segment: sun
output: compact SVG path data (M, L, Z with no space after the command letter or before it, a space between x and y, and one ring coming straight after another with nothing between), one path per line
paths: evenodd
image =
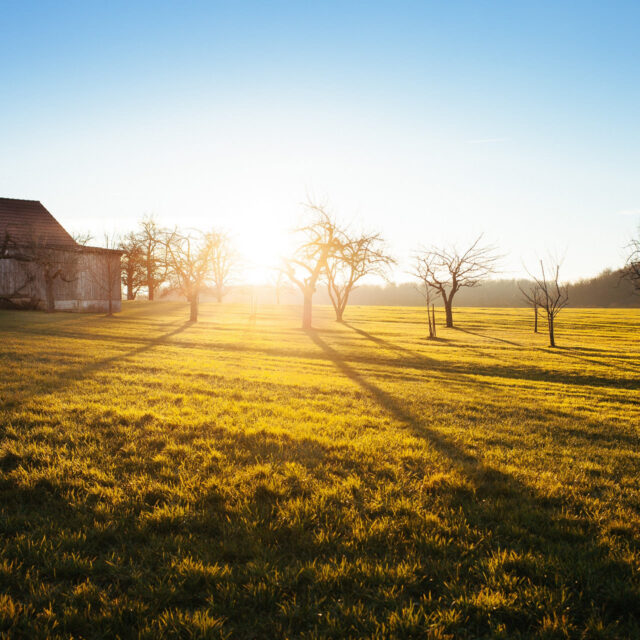
M247 233L238 239L238 248L242 258L242 280L247 283L253 285L267 284L277 278L277 271L282 263L282 259L287 255L288 243L288 234L283 230L273 230L260 227L252 233Z

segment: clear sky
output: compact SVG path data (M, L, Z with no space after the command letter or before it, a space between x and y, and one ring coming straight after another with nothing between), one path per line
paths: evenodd
M73 230L128 230L142 214L154 213L162 223L227 228L243 250L262 262L273 262L287 246L287 231L299 221L306 194L329 201L336 215L366 229L380 230L399 259L407 258L418 244L467 241L480 231L507 254L503 265L507 276L521 275L522 266L551 251L565 255L564 275L569 278L594 275L623 261L624 246L640 222L640 2L347 2L65 2L0 1L0 196L40 199L65 226ZM406 280L404 261L395 277Z

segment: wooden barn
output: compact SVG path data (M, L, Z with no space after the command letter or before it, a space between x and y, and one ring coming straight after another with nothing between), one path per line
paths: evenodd
M0 198L0 306L32 309L97 312L115 312L121 310L121 292L120 251L78 244L39 201Z

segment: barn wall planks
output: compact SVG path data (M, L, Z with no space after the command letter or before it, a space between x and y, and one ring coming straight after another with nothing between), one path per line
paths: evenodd
M85 248L75 251L55 251L56 269L60 268L62 275L54 280L53 289L56 309L72 311L107 311L110 292L114 311L119 311L121 306L120 253L92 248ZM46 296L44 272L42 265L32 262L18 261L14 259L0 259L0 299L19 306L44 308Z

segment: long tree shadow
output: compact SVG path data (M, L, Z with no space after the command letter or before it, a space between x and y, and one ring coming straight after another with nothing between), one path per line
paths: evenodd
M92 361L79 368L74 367L58 371L56 376L42 382L32 383L15 393L1 404L0 408L11 409L20 405L26 399L30 399L57 391L80 381L96 372L107 368L115 363L138 355L157 347L168 343L172 337L179 334L189 327L194 325L190 322L182 322L174 329L154 338L150 338L137 348L121 353Z
M607 388L615 390L640 388L640 378L618 378L586 372L562 372L544 369L532 365L520 366L509 363L452 362L442 359L434 358L378 338L367 332L358 333L389 350L396 350L399 355L391 356L382 354L362 353L350 353L346 356L341 356L342 360L352 366L360 364L395 368L399 366L419 372L428 372L465 378L477 385L478 378L490 378ZM70 333L63 332L65 337L92 340L120 345L126 343L139 345L131 351L91 363L76 370L71 368L60 372L58 377L47 382L30 385L34 393L47 393L49 388L53 390L65 386L65 380L73 381L75 376L82 377L117 360L135 355L162 344L177 348L202 349L232 354L249 353L280 358L300 358L320 360L325 359L317 351L279 344L275 346L232 342L227 343L192 340L187 341L171 339L191 324L186 321L176 329L156 338ZM484 352L460 344L464 348L468 348L478 356L487 356ZM49 331L42 334L50 335Z
M601 376L585 374L564 374L530 367L526 369L512 365L483 364L473 363L473 375L511 378L534 381L543 381L559 383L608 387L617 389L623 387L640 388L640 381L628 379L622 381ZM446 373L462 375L468 373L468 365L459 365L447 363L421 354L417 352L395 344L344 322L344 325L376 344L383 347L403 353L411 357L404 360L405 365L412 368L437 370ZM463 343L454 343L458 347L467 350L478 356L486 358L486 352ZM460 331L496 340L517 346L521 345L497 338L491 338L482 334L460 329ZM354 362L365 361L365 356L351 356L347 359ZM616 369L637 373L637 369L621 366ZM573 357L568 354L551 350L550 352ZM494 354L491 354L494 359L505 361ZM583 358L582 359L602 365L600 362ZM546 352L550 350L540 349Z
M462 510L470 524L486 532L487 538L491 538L493 549L505 549L534 554L543 554L546 560L545 576L563 586L571 603L571 614L577 624L583 625L595 610L605 611L610 620L627 620L630 625L636 625L635 613L630 613L629 606L640 612L640 596L634 584L632 565L612 560L611 549L598 542L599 533L596 524L584 517L584 506L574 501L569 507L560 500L541 495L513 476L487 463L480 457L467 451L458 442L426 424L424 420L407 408L407 404L365 378L313 330L307 332L310 339L339 371L366 391L374 401L417 437L425 440L474 484L473 495L450 495L451 505Z
M385 348L390 349L415 356L415 352L411 350L396 344L383 339L370 333L347 322L344 322L343 325L370 341Z
M608 353L608 361L606 362L575 353L576 349L569 347L559 346L561 347L542 349L546 352L550 352L567 358L601 366L615 366L615 369L627 371L633 373L640 373L640 369L626 366L617 362L613 365L612 360L617 358Z
M505 339L487 335L482 333L476 332L456 326L453 328L457 331L483 338L487 340L499 342L510 345L515 346L521 347L522 345L518 343Z

